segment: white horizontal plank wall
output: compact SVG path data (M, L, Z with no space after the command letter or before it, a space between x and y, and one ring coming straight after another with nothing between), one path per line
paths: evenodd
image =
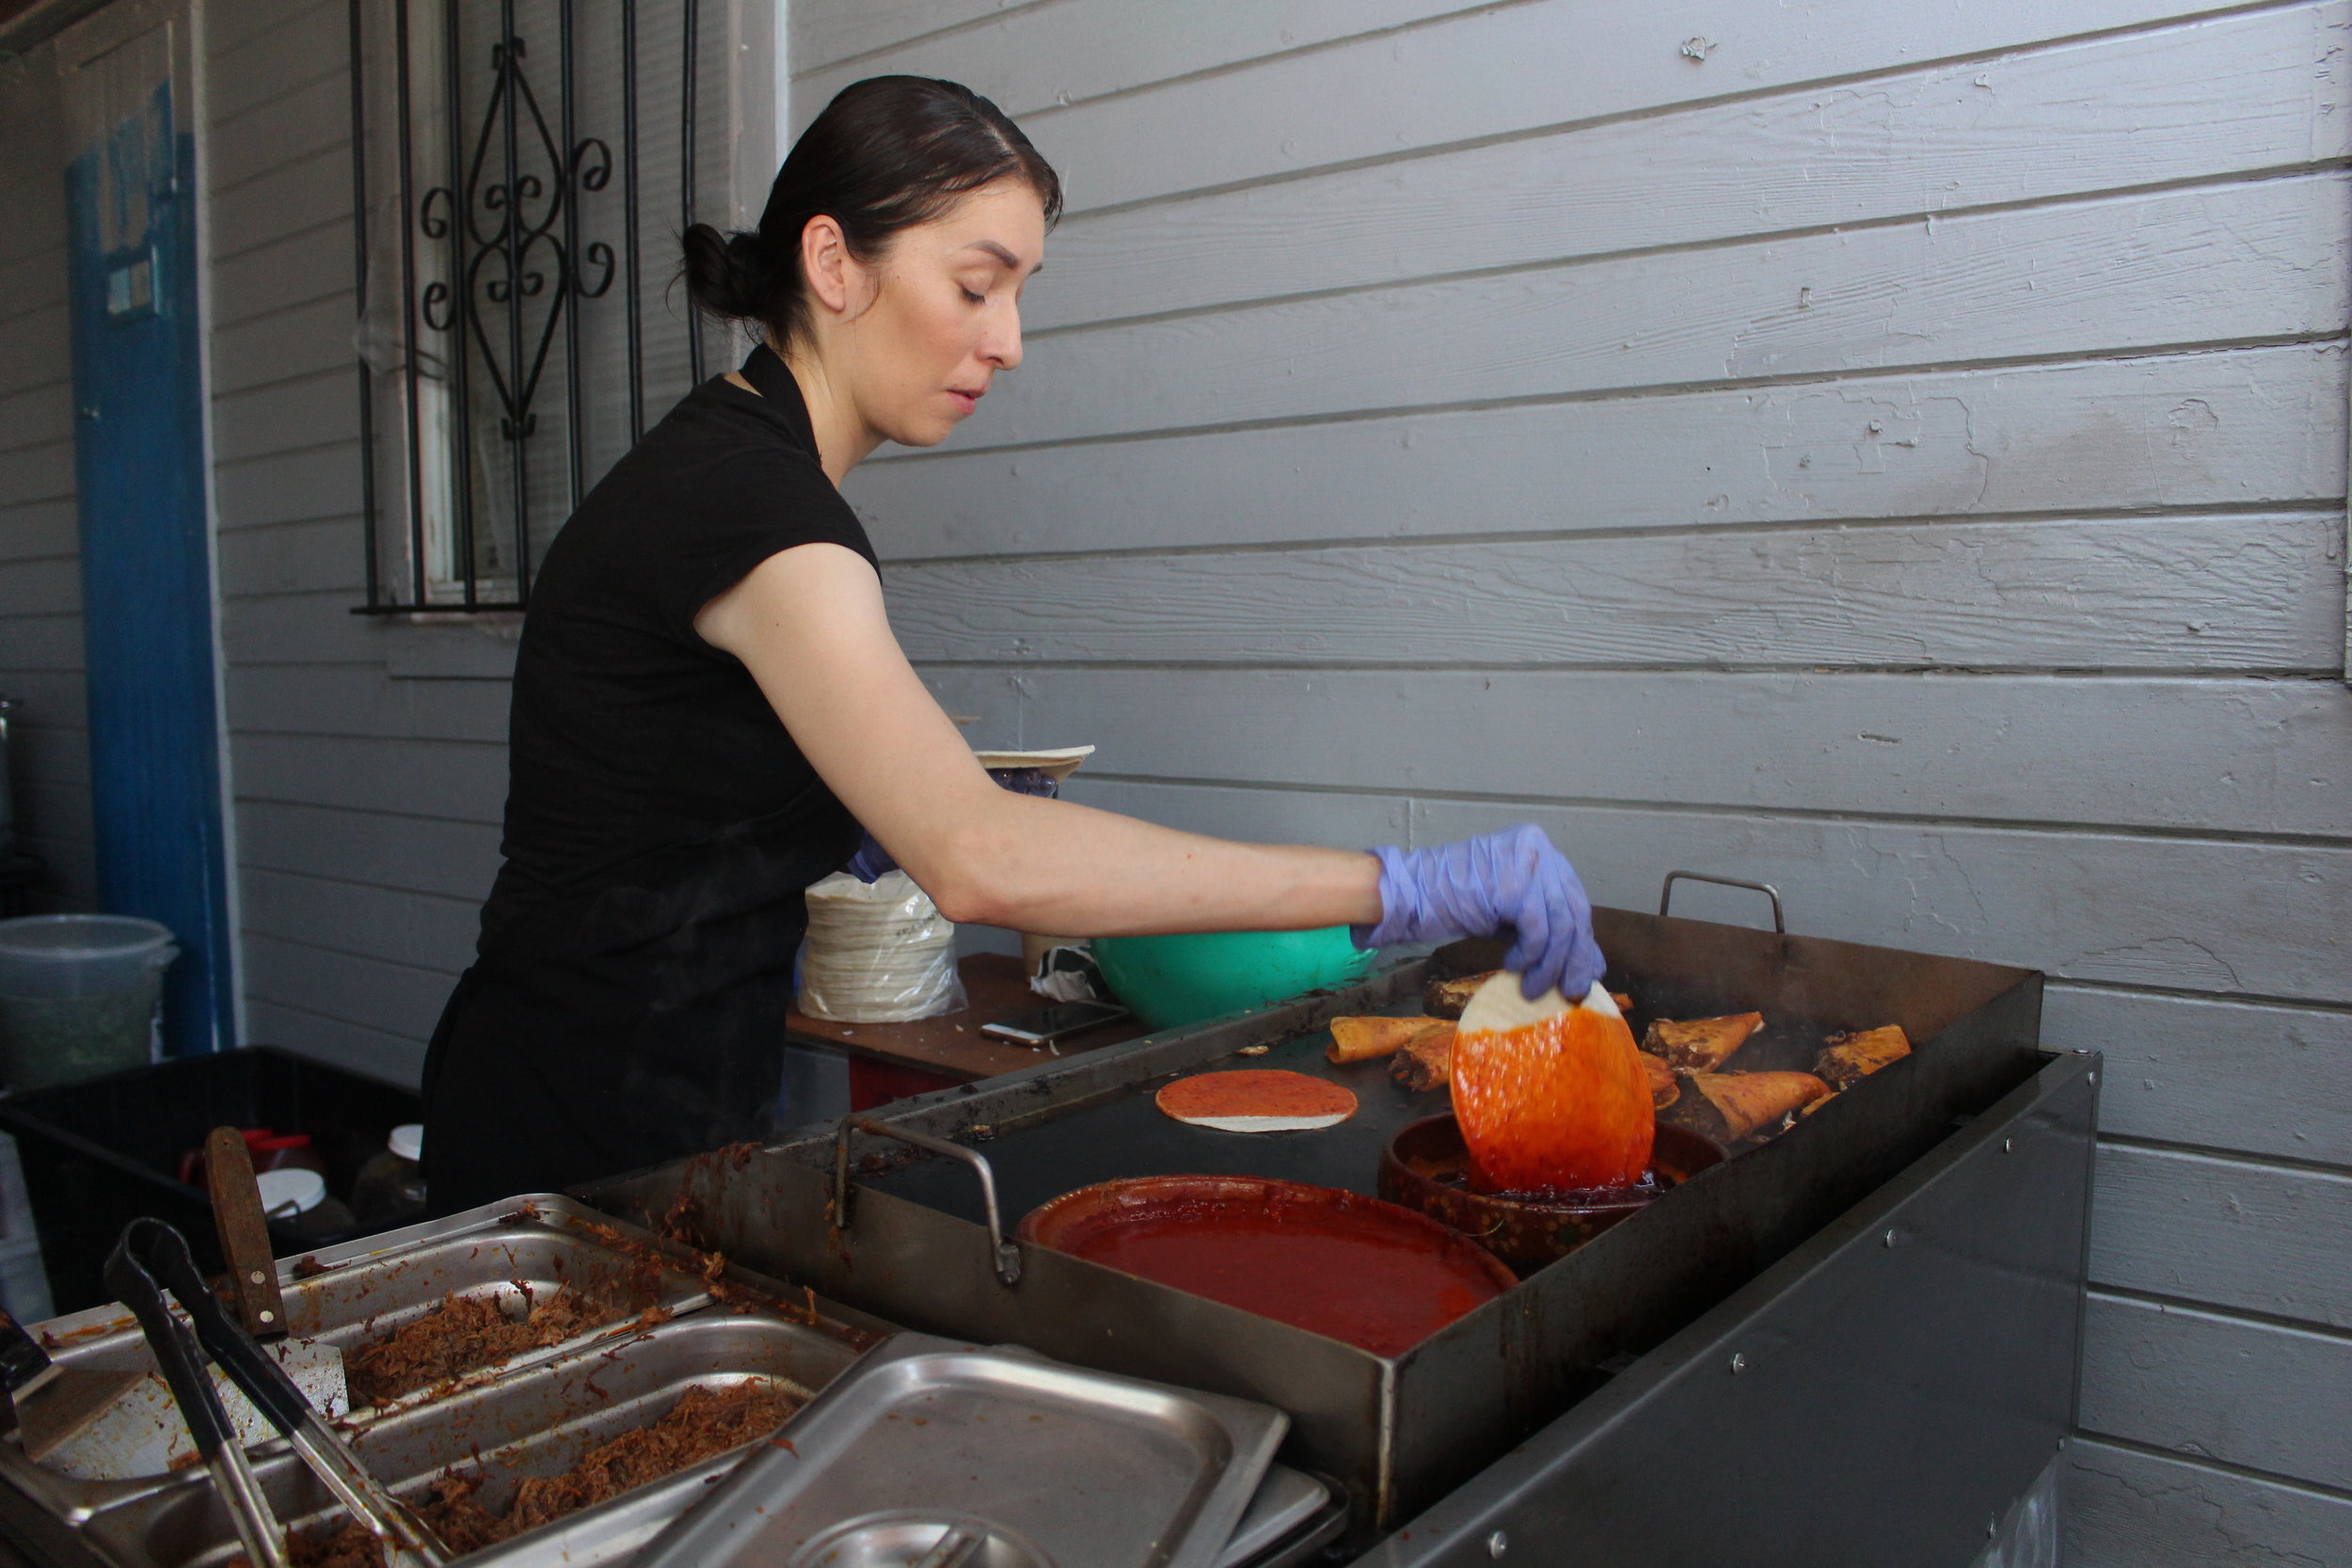
M1171 823L1246 837L1427 843L1529 817L1551 830L1602 901L1643 908L1678 864L1778 882L1799 930L2031 965L2052 975L2044 1037L2108 1053L2091 1313L2067 1525L2075 1567L2352 1561L2352 700L2344 686L2346 325L2352 319L2352 7L2342 2L1701 0L1669 15L1629 0L1216 0L1172 8L1113 0L804 0L791 8L797 123L859 76L903 70L962 79L1013 111L1068 179L1069 212L1026 301L1027 358L945 448L878 454L848 486L885 554L894 622L942 697L996 743L1099 745L1073 795ZM1735 895L1697 894L1688 912L1742 919Z
M214 276L212 359L222 633L236 801L248 1037L399 1083L416 1082L433 1027L456 976L471 961L480 903L495 876L506 784L506 724L516 626L503 617L421 626L352 613L365 599L351 192L349 8L344 0L208 0L203 8L209 149L206 220ZM736 185L773 176L773 102L772 16L755 4L704 5L698 162L721 220L749 221ZM646 194L645 265L659 271L675 230L675 190ZM521 24L553 30L553 11L539 10Z
M201 37L208 81L207 235L214 277L212 356L221 612L235 798L247 1037L392 1082L414 1083L441 1002L471 956L476 911L493 875L503 793L504 680L402 678L394 673L417 630L353 615L365 592L354 326L348 8L342 0L208 0ZM487 643L490 628L461 634Z
M44 46L0 65L0 209L9 215L0 226L0 694L20 704L10 720L9 772L18 845L44 862L47 881L34 893L39 907L87 911L95 897L72 424L62 121L52 50Z

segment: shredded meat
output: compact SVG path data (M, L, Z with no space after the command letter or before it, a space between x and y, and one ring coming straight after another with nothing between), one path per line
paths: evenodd
M353 1407L379 1404L413 1390L444 1382L522 1352L556 1344L622 1316L623 1308L563 1288L534 1304L522 1321L507 1318L494 1298L449 1294L441 1306L347 1356L346 1373Z
M463 1556L495 1544L515 1532L515 1528L478 1501L475 1495L485 1481L482 1471L466 1472L451 1471L434 1481L431 1497L419 1510L453 1556Z
M456 1559L664 1478L774 1431L799 1407L799 1399L782 1388L747 1384L715 1389L691 1387L665 1417L591 1449L572 1470L553 1478L524 1478L504 1515L493 1513L476 1497L487 1477L480 1470L449 1472L437 1479L418 1511ZM355 1522L345 1521L298 1533L289 1539L289 1556L295 1568L384 1568L373 1536ZM230 1568L246 1568L242 1556Z
M505 1534L531 1529L686 1468L775 1430L794 1412L800 1402L785 1390L751 1384L718 1389L691 1388L662 1419L625 1433L590 1451L573 1469L556 1478L522 1480L503 1523Z
M346 1521L290 1534L286 1543L289 1560L297 1568L383 1568L383 1559L373 1535L355 1521ZM227 1568L249 1568L249 1560L242 1553L231 1560Z

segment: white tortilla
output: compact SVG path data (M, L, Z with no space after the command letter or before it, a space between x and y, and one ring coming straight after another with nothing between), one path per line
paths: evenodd
M1508 1032L1549 1021L1572 1011L1577 1005L1567 1002L1556 987L1531 1002L1522 995L1520 975L1502 970L1485 982L1467 1004L1457 1026L1458 1034ZM1615 1019L1622 1017L1611 994L1597 980L1580 1005Z
M1352 1113L1337 1113L1310 1117L1232 1116L1222 1117L1177 1117L1173 1118L1191 1125L1236 1132L1269 1132L1319 1130L1335 1126L1347 1119Z
M975 755L984 768L993 770L1033 768L1044 773L1057 782L1066 778L1097 750L1091 745L1074 747L1026 751L981 751Z

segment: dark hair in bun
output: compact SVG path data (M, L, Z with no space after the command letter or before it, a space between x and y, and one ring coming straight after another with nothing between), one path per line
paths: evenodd
M958 83L898 74L866 79L844 88L804 131L781 166L756 230L724 235L709 225L693 225L684 235L684 277L693 303L715 317L760 323L778 344L789 343L807 330L808 308L801 265L802 234L811 217L829 215L840 225L851 255L869 261L900 231L941 216L965 193L1005 178L1022 179L1040 195L1049 227L1059 215L1062 198L1058 177L1020 130L995 104Z

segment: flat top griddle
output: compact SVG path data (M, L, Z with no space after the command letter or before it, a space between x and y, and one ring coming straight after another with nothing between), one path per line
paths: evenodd
M1387 1058L1335 1067L1324 1057L1330 1031L1319 1029L1273 1044L1263 1055L1230 1056L1195 1071L1284 1068L1342 1085L1358 1096L1359 1109L1345 1123L1321 1131L1272 1133L1224 1132L1178 1121L1158 1110L1152 1095L1175 1073L1142 1079L1092 1104L973 1143L993 1166L1008 1227L1031 1210L1077 1188L1124 1177L1190 1174L1273 1177L1376 1196L1377 1165L1384 1148L1404 1125L1453 1108L1448 1088L1412 1093L1391 1076ZM1728 1011L1763 1010L1767 1022L1728 1064L1737 1070L1810 1070L1831 1028L1804 1019L1780 1015L1762 998L1738 1008L1701 989L1650 983L1629 1016L1637 1039L1651 1018L1693 1019ZM857 1173L859 1183L977 1224L983 1220L982 1197L970 1171L959 1163L908 1153L884 1160L891 1168ZM1418 998L1376 1010L1387 1017L1419 1014Z
M1080 1187L1122 1177L1190 1174L1273 1177L1375 1196L1377 1163L1390 1139L1406 1123L1451 1107L1447 1089L1410 1093L1389 1075L1387 1059L1334 1067L1323 1056L1329 1032L1318 1031L1273 1045L1264 1055L1229 1057L1207 1070L1283 1068L1341 1084L1358 1096L1357 1114L1334 1128L1309 1132L1257 1133L1221 1132L1177 1121L1155 1107L1152 1092L1178 1073L1155 1076L1069 1115L1014 1130L975 1145L993 1167L1008 1225L1040 1205ZM900 1169L857 1176L860 1183L977 1223L983 1217L979 1192L969 1169L952 1161L928 1157ZM1399 1006L1384 1011L1410 1015L1416 1008Z
M1356 1535L1409 1517L1606 1381L1617 1357L1642 1354L1713 1307L2039 1070L2040 976L2000 965L1597 908L1595 930L1613 962L1613 988L1632 993L1631 1023L1761 1010L1767 1026L1731 1064L1748 1069L1809 1069L1827 1032L1901 1024L1915 1050L1781 1137L1716 1166L1393 1359L1043 1247L996 1246L982 1223L977 1172L962 1154L985 1160L998 1183L1004 1233L1041 1201L1117 1176L1191 1173L1284 1179L1369 1192L1382 1148L1400 1126L1443 1105L1446 1096L1406 1094L1380 1062L1332 1068L1322 1057L1334 1014L1414 1014L1426 978L1491 969L1503 956L1501 942L1470 942L1380 968L1362 982L901 1102L725 1162L686 1161L612 1180L587 1195L609 1212L690 1227L704 1247L919 1330L981 1343L1019 1343L1075 1364L1257 1400L1290 1413L1295 1459L1344 1485ZM1279 1067L1346 1085L1359 1097L1358 1117L1321 1133L1237 1135L1182 1126L1160 1114L1151 1095L1176 1072ZM948 1144L960 1157L907 1163L908 1139ZM838 1202L835 1163L846 1149L854 1180Z

